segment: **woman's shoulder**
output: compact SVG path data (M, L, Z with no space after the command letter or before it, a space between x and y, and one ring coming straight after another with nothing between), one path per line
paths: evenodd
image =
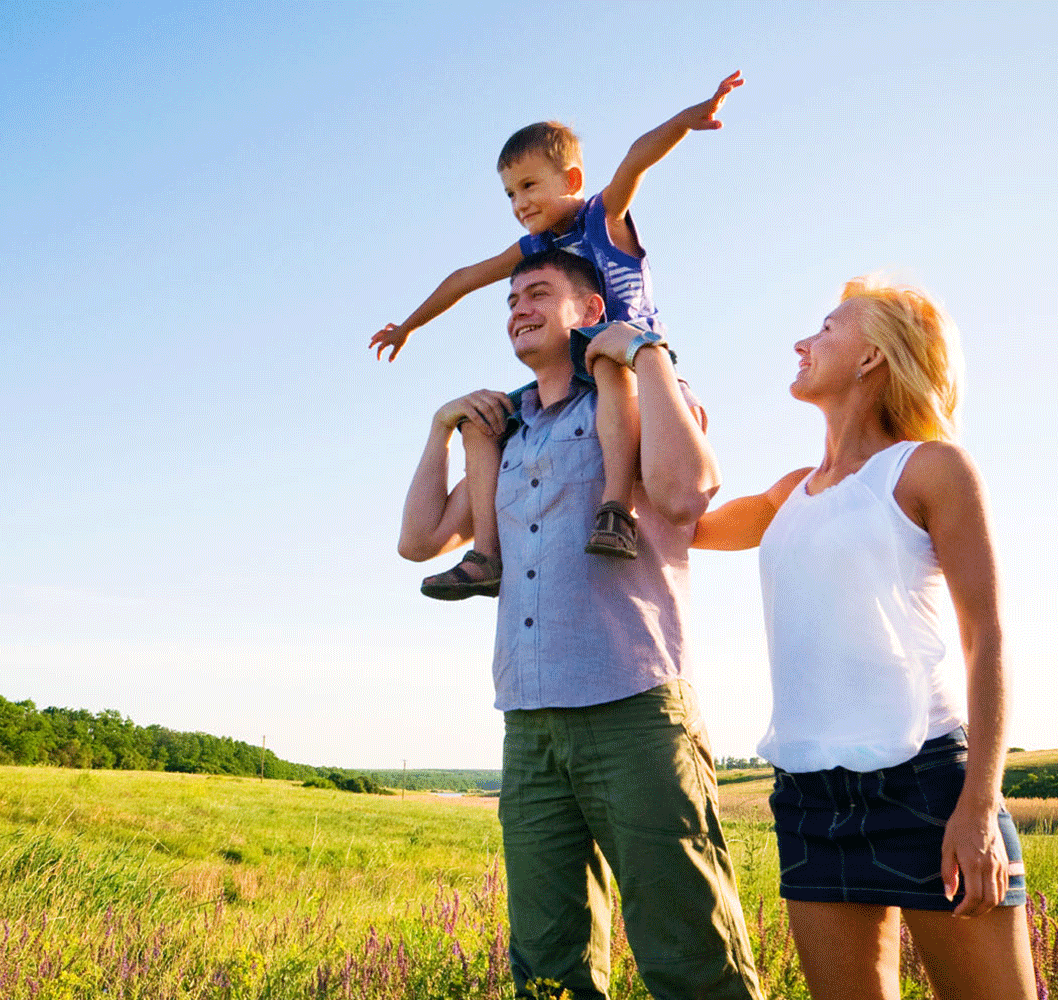
M894 493L895 498L908 515L921 524L927 522L926 511L940 504L955 502L969 494L983 495L983 486L977 467L967 451L956 443L940 441L927 441L919 444L909 456Z
M783 505L797 486L813 471L814 467L809 466L797 469L785 475L768 490L766 494L770 503L776 510Z
M976 477L977 473L975 464L967 451L959 445L951 442L933 440L918 443L907 459L904 474L914 478L925 477L931 481L969 475Z

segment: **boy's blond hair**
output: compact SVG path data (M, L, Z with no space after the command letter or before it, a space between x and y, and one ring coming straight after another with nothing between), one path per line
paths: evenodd
M920 290L909 286L892 286L875 277L855 277L844 286L841 302L855 299L861 303L861 327L867 342L880 350L887 362L888 376L879 399L884 430L898 439L953 441L956 435L956 410L958 402L962 362L957 328L945 311Z
M556 121L533 123L516 131L505 143L500 153L497 165L497 171L507 169L529 154L539 154L544 156L560 171L572 166L583 168L581 148L579 139L568 126Z

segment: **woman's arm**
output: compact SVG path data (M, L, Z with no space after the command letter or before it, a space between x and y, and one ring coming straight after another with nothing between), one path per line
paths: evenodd
M969 746L965 785L945 832L941 867L950 899L958 888L958 877L961 873L966 897L954 913L968 916L987 912L1003 898L1008 886L1007 855L996 821L1005 755L1006 702L997 571L983 482L968 455L953 445L934 442L921 444L908 461L894 494L903 511L929 533L953 600L966 664Z
M692 548L733 551L748 549L758 546L765 531L776 513L799 482L810 472L811 468L803 468L787 474L766 492L729 501L714 511L708 511L699 518Z

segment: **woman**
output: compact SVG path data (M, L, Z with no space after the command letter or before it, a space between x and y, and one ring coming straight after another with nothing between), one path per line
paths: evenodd
M1025 914L1024 870L1017 835L1000 795L1004 750L1004 681L995 561L980 478L966 454L951 443L956 396L954 327L922 292L855 279L818 333L794 345L801 361L791 394L820 408L826 419L825 454L818 468L792 471L765 493L732 501L699 520L695 544L698 548L743 549L758 545L774 694L772 720L758 752L775 766L774 812L779 843L781 885L806 981L815 1000L899 1000L899 925L902 912L938 997L1015 999L1036 997ZM945 582L954 603L965 657L968 720L948 672L937 620L937 600Z

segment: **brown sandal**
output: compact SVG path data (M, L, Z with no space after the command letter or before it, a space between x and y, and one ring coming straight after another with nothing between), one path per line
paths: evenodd
M502 569L502 559L470 549L463 557L459 564L446 572L424 579L420 589L422 594L431 598L448 601L462 600L474 596L498 597ZM480 578L472 577L463 566L466 562L484 567L484 576Z
M585 548L585 552L590 553L634 560L637 556L637 539L638 533L636 519L623 505L617 502L607 502L600 507L596 513L595 528Z

